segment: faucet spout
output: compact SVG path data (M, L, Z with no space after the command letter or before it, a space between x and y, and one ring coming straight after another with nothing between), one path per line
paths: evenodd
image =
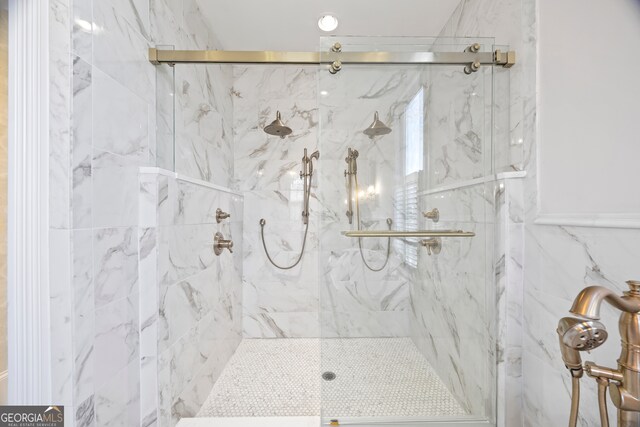
M640 312L640 300L636 298L631 299L626 297L631 295L635 296L635 289L625 293L625 296L619 296L611 290L601 286L590 286L582 290L576 297L570 310L570 312L578 316L594 320L600 319L600 307L603 301L607 301L608 303L622 311L630 313L636 313Z

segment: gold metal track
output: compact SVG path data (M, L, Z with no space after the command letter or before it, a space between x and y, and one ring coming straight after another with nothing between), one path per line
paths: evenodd
M466 65L470 64L485 65L500 65L506 68L511 67L515 62L515 52L502 52L498 50L494 52L353 52L296 52L274 51L229 51L207 50L163 50L155 48L149 48L149 61L155 65L164 64L286 64L305 65L332 64L336 62L343 64L362 64L385 65L401 64L405 65L418 64L453 65Z

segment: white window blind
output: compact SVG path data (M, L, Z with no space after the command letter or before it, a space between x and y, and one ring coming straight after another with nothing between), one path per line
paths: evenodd
M418 190L420 173L423 169L424 125L424 91L422 87L406 107L404 117L404 128L405 132L404 145L405 151L404 166L404 183L396 189L396 199L395 222L398 230L417 231L419 226ZM413 267L417 267L418 247L418 238L407 238L405 239L396 239L394 245L397 252L402 255L406 264Z

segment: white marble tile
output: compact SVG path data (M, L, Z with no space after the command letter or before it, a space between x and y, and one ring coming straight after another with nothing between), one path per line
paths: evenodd
M92 0L87 0L83 1L77 1L73 2L72 19L72 52L79 57L88 63L92 63L92 39L93 33L96 28L93 19L93 13Z
M143 165L147 164L149 156L148 138L149 134L148 123L148 104L137 95L103 72L94 67L92 77L93 107L92 121L93 133L93 145L95 149L112 153L126 158L133 164Z
M230 195L220 192L214 191L209 188L183 181L178 181L176 187L177 192L176 196L177 210L175 220L175 224L191 224L216 223L216 209L220 209L228 213L230 209Z
M113 378L117 374L123 370L130 364L137 363L139 377L139 345L140 341L139 332L139 298L137 294L133 294L128 297L123 298L97 309L95 313L95 340L94 349L95 353L94 362L94 371L93 375L96 388L106 386Z
M99 10L95 13L105 13L110 12L117 16L119 19L123 19L141 35L149 40L149 24L150 0L100 0L98 5L94 5L94 8Z
M97 308L121 299L137 291L138 281L138 238L137 231L132 228L113 228L111 229L96 229L93 233L93 262L95 290L95 304Z
M139 425L140 421L140 406L139 393L140 371L139 360L135 360L113 375L109 377L108 382L97 391L95 397L95 410L96 424L99 426L130 426Z
M92 427L96 426L95 411L94 396L92 395L84 401L80 403L75 411L75 427Z
M48 57L50 72L49 103L49 121L51 125L49 131L50 142L49 147L49 219L51 228L69 228L71 221L71 196L72 174L70 168L72 151L71 132L72 90L71 75L72 71L70 38L71 28L70 18L71 14L68 2L56 0L50 3L48 32L51 45Z
M230 128L232 121L231 96L228 89L231 85L231 69L227 66L184 66L176 70L176 113L175 117L176 153L176 171L191 177L211 182L229 188L233 172L232 134Z
M113 78L118 82L146 101L153 102L155 94L155 68L148 60L148 53L149 43L136 27L121 16L120 11L114 8L110 1L93 1L93 17L96 28L93 33L93 65Z
M73 375L73 367L74 357L72 344L74 339L73 328L73 290L71 277L73 256L70 230L50 230L49 250L52 255L50 262L51 269L49 273L51 278L50 293L51 308L49 316L51 332L56 336L57 340L52 340L50 353L52 373L51 382L51 392L61 403L72 405L74 388Z
M156 227L158 224L158 207L159 185L159 176L156 174L139 173L138 218L137 224L141 227Z
M74 304L73 316L74 326L74 370L73 374L74 386L74 397L78 403L87 400L95 393L94 380L94 350L95 328L93 250L93 234L91 230L72 230L73 260L72 280Z
M182 13L182 2L177 2L169 0L149 0L150 30L151 40L158 45L172 45L177 46L180 39L181 41L183 20Z
M72 174L72 226L78 228L92 227L92 186L91 182L92 172L92 138L93 134L92 119L93 90L92 77L92 67L80 57L75 56L73 64L73 104L74 114L72 120L72 135L73 149L71 162Z
M160 270L159 274L160 282L168 285L189 277L211 266L217 260L212 248L213 239L217 226L208 224L166 226L158 228L158 260Z
M135 226L138 222L139 215L138 208L138 195L139 191L138 176L138 168L134 166L97 166L95 159L92 171L92 206L93 226L97 228L102 227L118 227Z

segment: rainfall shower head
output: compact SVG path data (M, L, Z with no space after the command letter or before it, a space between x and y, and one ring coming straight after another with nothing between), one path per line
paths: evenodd
M379 115L377 110L374 115L374 119L372 124L362 132L367 135L372 139L376 136L389 134L392 130L381 121L379 119Z
M280 136L282 138L292 133L292 129L288 127L282 122L281 115L280 111L277 111L276 119L268 125L264 127L264 131L268 134L276 136Z

